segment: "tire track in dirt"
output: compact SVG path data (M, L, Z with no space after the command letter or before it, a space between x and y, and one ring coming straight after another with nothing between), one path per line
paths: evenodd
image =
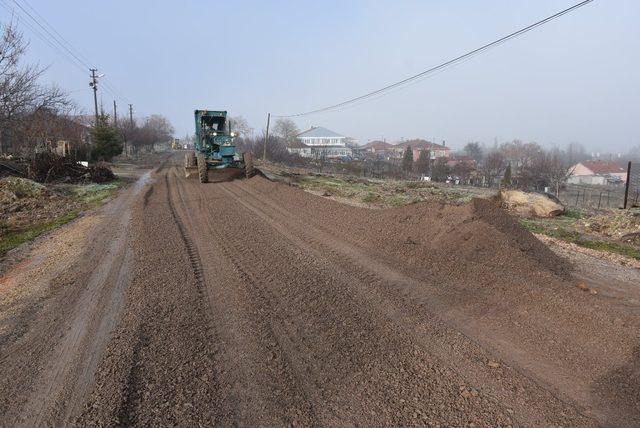
M244 357L237 360L242 372L258 371L271 374L271 378L267 380L258 377L243 379L245 374L239 373L238 367L226 367L224 371L229 375L228 384L237 384L232 388L239 424L265 423L317 425L313 402L308 398L314 394L309 390L304 374L296 371L286 353L286 339L264 317L273 311L262 295L257 293L259 282L246 272L226 244L230 238L221 228L221 224L214 224L206 203L207 199L201 192L200 183L190 186L174 174L179 196L185 204L197 205L197 210L184 209L183 214L192 230L198 230L200 236L205 229L211 238L200 245L206 246L209 262L205 265L212 266L213 259L221 266L218 270L209 273L209 284L219 284L222 278L233 276L232 280L217 287L208 287L213 306L218 308L217 314L226 311L226 317L232 317L233 323L239 325L250 324L250 327L241 328L233 339L223 340L229 346L236 342L227 352L234 350ZM223 297L231 292L242 300L240 307L231 306L219 307L220 299L232 301L232 297ZM252 383L248 391L237 387L238 384ZM228 366L229 360L220 359L221 366ZM256 406L261 407L261 413L256 413ZM219 317L219 324L226 322Z
M183 225L174 218L175 202L167 181L163 176L171 169L165 167L152 185L155 189L149 196L146 202L141 198L135 211L132 234L136 264L134 277L127 294L127 302L122 321L96 374L96 386L83 413L78 421L77 425L135 425L139 426L158 425L226 426L235 424L233 410L228 397L220 390L219 367L215 363L220 344L215 327L211 322L210 310L203 296L201 280L196 279L199 255L188 247L189 240L182 236Z
M136 402L140 400L139 396L144 387L143 374L140 368L141 354L143 350L149 346L149 339L144 322L139 328L135 344L133 348L132 357L132 363L126 377L125 392L122 402L117 413L117 419L122 426L135 426L138 422L136 415Z
M198 289L200 294L204 297L204 290L205 286L202 262L197 248L190 238L183 223L177 213L171 196L171 192L167 189L168 199L168 205L173 219L178 227L181 237L186 248L193 271L195 276ZM165 186L169 189L168 173L164 175Z

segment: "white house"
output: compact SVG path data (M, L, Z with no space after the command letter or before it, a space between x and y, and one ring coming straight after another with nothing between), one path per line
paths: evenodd
M622 183L626 182L627 176L627 170L623 166L616 163L597 160L595 161L587 161L581 162L573 166L571 175L567 181L572 184L603 185L611 183Z
M321 127L313 127L301 133L296 137L297 141L296 145L288 148L288 152L297 154L302 157L317 158L325 157L326 158L338 158L351 157L353 154L352 148L347 145L348 138L328 129Z
M339 146L346 147L346 137L328 129L321 127L311 127L311 128L299 134L297 138L300 142L310 147L325 146Z

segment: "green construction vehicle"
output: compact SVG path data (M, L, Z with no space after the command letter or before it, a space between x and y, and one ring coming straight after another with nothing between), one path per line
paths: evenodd
M190 170L197 169L200 182L205 183L209 181L209 171L220 172L222 177L232 178L242 174L248 178L252 177L255 173L251 152L244 152L241 157L237 152L233 141L236 133L231 130L231 125L227 119L227 111L195 110L195 126L196 130L195 137L194 151L186 154L185 167L188 177Z

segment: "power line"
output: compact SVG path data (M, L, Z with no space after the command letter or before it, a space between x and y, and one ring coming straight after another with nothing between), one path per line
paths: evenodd
M55 35L48 31L36 18L23 8L17 0L11 0L39 26L72 56L87 68L91 69L90 64L92 62L77 49L67 40L32 6L25 0L19 0L25 5L33 11ZM119 93L114 86L105 81L103 81L103 85L106 91L110 93L114 97L126 101L126 98ZM106 80L107 78L103 76L103 80Z
M43 25L32 15L24 8L23 8L21 4L15 0L12 0L15 5L23 12L37 25L46 33L60 46L81 64L85 66L86 68L90 68L91 66L78 57L78 56L63 43Z
M67 40L36 10L30 3L25 0L21 0L24 5L25 5L36 15L45 23L47 27L53 31L59 38L61 40L66 43L70 47L71 47L80 58L84 60L85 64L92 62L78 50L73 47L71 43Z
M69 56L63 51L55 44L54 44L35 27L28 21L14 8L4 0L0 0L0 4L12 14L18 17L18 19L22 18L22 24L31 30L33 34L34 34L49 46L53 49L57 51L66 59L84 73L87 71L84 66Z
M25 0L19 0L29 8L46 24L57 37L52 34L35 18L20 5L17 0L12 0L20 9L24 11L27 15L50 35L53 39L76 59L82 63L86 67L90 69L92 67L88 64L92 62L77 49L67 40L32 6ZM106 91L116 98L123 100L126 100L112 84L111 86L108 82L102 81ZM103 76L103 80L107 80L107 77Z
M422 72L386 86L363 95L355 97L339 103L325 107L305 112L287 115L277 115L273 117L281 118L300 117L327 111L331 110L335 110L350 104L367 99L374 96L385 94L392 90L428 76L443 69L456 64L485 51L522 35L532 30L564 15L574 11L592 2L594 0L585 0L583 1L523 28L466 53Z
M82 70L83 74L88 70L91 70L90 61L75 48L50 24L30 5L24 0L22 0L37 16L41 18L50 29L50 31L20 4L15 0L11 0L21 10L18 11L4 0L0 0L6 9L11 13L23 18L22 23L34 33L39 38L52 48L57 51L72 64ZM115 98L121 101L127 101L126 97L122 97L114 87L103 81L104 89ZM47 34L45 35L22 15L23 14L27 16L41 29ZM57 34L57 37L53 34Z

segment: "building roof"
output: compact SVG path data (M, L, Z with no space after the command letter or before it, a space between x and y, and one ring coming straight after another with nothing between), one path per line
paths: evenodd
M586 161L582 162L583 166L584 166L590 170L595 174L603 174L622 173L626 173L626 169L622 166L614 162L610 162L597 160L595 161Z
M393 144L383 141L375 140L377 141L372 141L360 147L361 148L365 149L384 150L394 147Z
M346 137L323 127L311 127L311 128L297 135L297 138L346 138Z
M472 158L468 156L455 156L457 157L451 158L446 163L450 166L455 166L455 165L463 163L468 165L469 166L475 167L476 161Z
M449 148L443 145L438 144L434 143L421 139L416 139L412 140L408 140L394 145L399 148L406 148L410 145L412 149L418 149L441 150L449 150Z

